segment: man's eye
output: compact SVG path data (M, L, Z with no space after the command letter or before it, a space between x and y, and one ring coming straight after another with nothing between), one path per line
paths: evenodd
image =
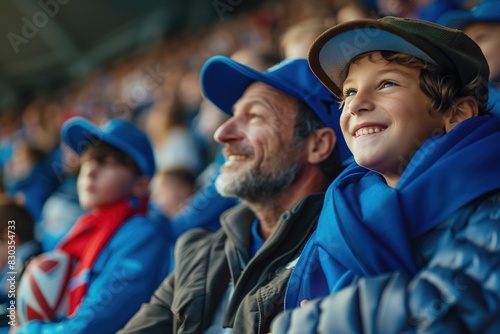
M258 119L262 117L260 114L254 113L250 113L249 116L250 119Z

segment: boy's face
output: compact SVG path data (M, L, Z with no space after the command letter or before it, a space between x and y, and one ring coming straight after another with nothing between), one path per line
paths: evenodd
M341 128L345 139L357 163L362 166L382 174L390 186L395 186L408 162L416 151L427 138L444 128L444 116L430 109L430 100L419 87L419 78L420 70L384 60L379 53L374 53L372 59L365 57L350 65L348 74L343 86L345 102L340 120Z
M82 157L81 167L77 182L77 187L80 204L83 209L93 209L113 203L132 196L134 187L139 178L130 168L118 163L113 157L106 157L102 163L90 158L84 154Z
M490 68L490 81L495 82L500 82L500 23L498 22L493 23L481 22L475 22L469 24L464 28L464 32L479 45L487 61Z

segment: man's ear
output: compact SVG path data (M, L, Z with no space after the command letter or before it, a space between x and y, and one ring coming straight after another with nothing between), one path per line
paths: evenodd
M445 129L447 133L453 129L457 125L461 122L469 118L473 117L478 116L478 106L477 102L473 97L469 96L458 98L456 102L449 112L445 116Z
M148 195L149 191L150 177L146 176L139 176L135 181L132 188L132 195L139 198Z
M307 161L311 164L317 164L327 159L333 150L336 144L336 135L333 129L325 127L317 130L309 136L307 143Z

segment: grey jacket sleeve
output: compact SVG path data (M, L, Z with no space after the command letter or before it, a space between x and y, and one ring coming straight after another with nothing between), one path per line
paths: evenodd
M162 283L152 296L149 303L143 304L139 310L129 321L124 328L117 333L122 334L129 334L133 333L138 334L165 334L173 332L173 315L170 308L173 297L173 289L174 275L170 274Z
M500 201L497 195L489 198L471 212L460 212L453 216L439 232L439 237L430 236L431 241L425 246L431 254L428 261L414 277L407 277L397 272L370 278L363 278L337 293L322 299L312 301L304 307L281 315L275 319L272 328L272 334L293 333L448 333L500 333Z

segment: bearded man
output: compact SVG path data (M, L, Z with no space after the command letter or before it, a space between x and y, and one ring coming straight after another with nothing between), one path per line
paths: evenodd
M339 129L339 112L335 110L336 100L311 72L305 59L287 59L262 73L224 57L217 56L207 61L201 72L201 85L206 97L231 117L219 127L213 138L224 146L225 162L216 181L217 190L224 196L237 197L242 203L221 215L221 229L217 232L198 229L187 232L177 242L175 254L175 268L153 295L149 303L144 305L120 333L268 333L272 319L284 309L284 295L290 273L304 245L314 230L323 202L324 191L342 169L342 162L349 160L350 155Z

